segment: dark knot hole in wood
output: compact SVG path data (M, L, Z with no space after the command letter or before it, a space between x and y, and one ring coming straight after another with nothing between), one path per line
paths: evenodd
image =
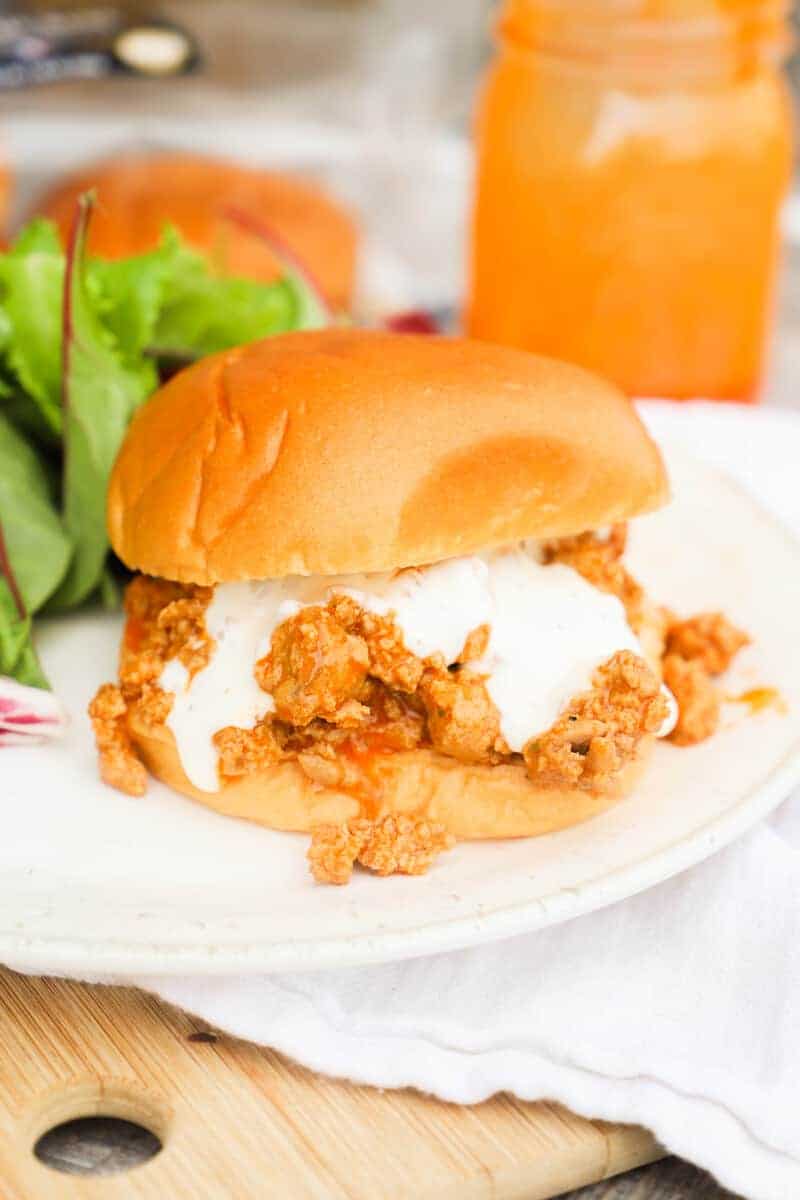
M27 1128L27 1142L36 1158L49 1168L69 1174L105 1175L128 1171L149 1161L161 1151L168 1138L172 1114L166 1104L135 1082L87 1079L45 1095Z
M125 1172L150 1160L162 1150L162 1143L156 1135L140 1124L113 1117L86 1117L61 1123L40 1137L34 1147L35 1156L48 1167L67 1174L92 1175L107 1175Z

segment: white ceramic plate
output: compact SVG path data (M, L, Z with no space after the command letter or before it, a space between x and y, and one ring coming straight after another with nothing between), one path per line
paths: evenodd
M69 737L59 745L2 751L3 836L0 840L0 959L27 969L101 974L249 972L319 968L411 957L513 935L575 917L647 888L713 853L774 808L800 779L800 547L729 480L674 454L670 456L676 499L669 509L635 524L631 561L654 595L684 611L720 606L752 632L757 645L746 651L729 684L732 692L764 683L779 687L788 709L749 716L740 704L726 712L726 726L712 741L687 751L662 744L638 793L609 812L573 830L535 840L460 845L425 877L380 879L360 873L346 889L317 886L306 872L304 836L274 833L208 812L154 783L145 799L130 799L99 784L85 706L99 682L114 675L119 619L91 616L54 622L43 629L40 644L48 671L74 717Z

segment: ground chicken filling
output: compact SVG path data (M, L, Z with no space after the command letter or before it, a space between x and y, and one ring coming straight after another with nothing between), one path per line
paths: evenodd
M477 665L485 653L490 631L485 624L472 629L455 663L446 663L440 654L421 659L409 651L391 617L374 614L343 593L323 604L309 605L275 628L268 652L253 666L258 687L272 696L275 710L250 729L227 727L213 735L221 781L232 780L281 762L294 761L315 784L349 792L367 802L376 785L369 769L375 755L427 747L466 764L489 765L520 761L536 786L575 787L599 793L611 790L621 771L636 758L641 742L661 729L670 712L658 676L642 657L621 649L594 671L590 689L572 699L549 730L529 740L520 754L511 752L500 731L500 716ZM147 726L165 723L174 698L157 683L166 662L178 658L190 676L207 665L215 647L203 620L213 589L137 576L126 589L127 622L121 653L118 685L104 684L90 705L104 781L137 796L146 788L146 773L129 739L127 720L130 710ZM665 610L655 610L620 561L625 547L625 527L615 527L605 539L590 533L544 545L544 562L568 564L594 586L621 599L634 632L657 611L664 627L663 679L678 701L679 717L671 738L680 746L695 743L713 734L719 720L720 696L712 677L723 672L748 638L717 612L680 621ZM441 826L407 817L386 817L315 829L309 859L316 879L345 883L357 861L380 874L422 872L453 840Z

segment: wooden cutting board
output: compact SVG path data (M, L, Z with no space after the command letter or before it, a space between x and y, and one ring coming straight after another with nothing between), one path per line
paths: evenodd
M411 1091L383 1091L319 1077L271 1051L207 1029L205 1024L134 989L97 987L22 976L0 969L0 1197L4 1200L279 1200L480 1200L541 1200L661 1157L662 1151L646 1131L577 1118L555 1103L524 1103L503 1095L471 1108L448 1104ZM41 1134L66 1120L97 1114L127 1118L151 1129L163 1142L162 1152L124 1175L81 1177L59 1173L37 1161L32 1149Z

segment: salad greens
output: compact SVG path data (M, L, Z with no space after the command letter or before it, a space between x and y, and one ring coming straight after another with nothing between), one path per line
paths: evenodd
M55 443L61 434L61 344L62 302L65 262L55 229L49 222L35 220L20 235L10 252L0 258L0 288L2 292L2 334L0 338L0 358L7 389L11 396L20 393L17 405L17 418L30 429Z
M62 363L62 417L63 467L61 502L64 525L74 547L70 564L52 602L59 609L69 609L81 603L97 588L103 574L108 547L105 526L106 487L113 463L132 415L158 385L157 371L153 362L131 354L123 355L117 338L110 334L98 310L96 298L105 294L93 287L85 259L85 242L90 206L83 200L68 248L64 286Z
M149 253L112 262L86 255L86 236L94 198L89 193L80 202L69 246L63 251L54 226L43 218L32 221L0 259L0 673L40 687L47 687L31 641L31 619L40 611L64 611L93 600L110 606L119 602L119 585L108 547L105 525L106 490L110 471L131 417L158 385L160 363L185 362L259 337L324 324L326 314L293 263L275 283L216 276L206 258L186 245L175 230L166 226L159 246Z
M22 683L45 685L30 639L31 616L45 604L66 571L73 550L56 510L51 484L35 450L7 419L0 414L0 675L12 675Z

